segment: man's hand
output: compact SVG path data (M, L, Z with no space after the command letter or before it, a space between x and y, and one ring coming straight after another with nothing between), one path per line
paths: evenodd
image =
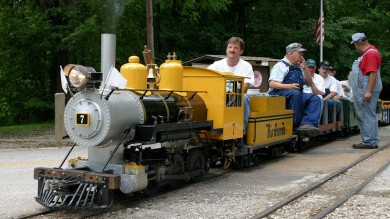
M300 84L296 83L291 83L293 84L288 84L288 89L295 89L300 90L301 89Z
M371 99L372 93L367 91L366 93L365 91L364 98L364 102L369 102Z

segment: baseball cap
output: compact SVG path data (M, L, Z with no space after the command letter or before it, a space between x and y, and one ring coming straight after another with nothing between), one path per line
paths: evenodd
M306 62L307 67L308 66L312 66L316 67L316 61L312 59L307 59Z
M326 60L322 60L324 61L321 61L319 66L322 67L326 67L328 69L331 67L329 62Z
M351 44L365 41L367 38L365 34L363 33L356 33L352 35L352 41L349 43Z
M293 43L289 44L286 48L286 53L288 53L292 51L306 51L306 49L302 48L302 44L298 43Z
M335 71L334 70L333 66L329 66L329 70L331 71Z

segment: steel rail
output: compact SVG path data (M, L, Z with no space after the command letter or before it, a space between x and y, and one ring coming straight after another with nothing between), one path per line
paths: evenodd
M370 182L382 172L390 165L390 160L379 169L369 177L357 187L346 195L329 206L325 209L323 210L314 217L314 219L320 219L324 217L334 211L335 209L343 204L348 201L349 198L358 193Z
M75 218L85 219L93 217L100 216L105 213L116 212L125 209L129 207L129 198L135 198L134 196L120 195L114 203L114 206L109 209L104 210L100 211L89 211L86 207L86 211L79 211L79 214L77 214L77 211L69 211L69 213L73 214ZM42 218L44 217L55 218L59 218L58 213L63 214L67 210L59 209L49 209L34 213L20 217L20 219ZM188 185L201 183L202 182L206 182L210 180L222 177L234 171L235 170L229 169L213 169L216 171L210 172L205 174L201 180L197 182L189 183ZM154 198L152 197L139 196L139 198L135 200L135 206L139 202ZM168 189L160 192L155 196L158 196L172 191ZM184 188L187 185L183 185Z
M276 204L269 207L263 211L253 216L252 218L255 219L263 218L269 215L279 209L280 209L291 202L301 197L307 193L319 187L327 182L332 179L345 172L363 161L382 150L386 149L390 146L390 142L389 144L384 145L362 157L361 158L346 166L341 168L315 183L312 184L304 189L297 192L293 194L284 200L277 203Z

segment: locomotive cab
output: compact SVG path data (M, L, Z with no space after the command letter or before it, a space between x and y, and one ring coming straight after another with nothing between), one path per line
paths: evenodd
M239 139L243 137L243 130L244 100L243 85L244 77L236 76L228 72L221 72L207 69L192 67L184 67L183 76L183 87L187 90L204 90L208 93L200 93L199 95L204 101L207 107L207 120L213 121L213 129L209 131L205 131L206 138L217 140L224 140Z

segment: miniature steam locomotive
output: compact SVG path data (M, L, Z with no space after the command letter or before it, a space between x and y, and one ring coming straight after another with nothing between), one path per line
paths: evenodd
M68 135L75 145L88 147L88 158L78 158L68 159L68 168L35 168L34 176L38 181L38 195L35 199L44 206L52 208L85 209L106 208L110 207L113 201L113 191L117 190L125 194L141 191L147 195L154 195L160 186L168 185L175 187L187 181L200 179L215 162L223 162L226 169L232 162L245 167L256 162L256 152L274 145L283 145L275 148L277 152L287 145L294 144L296 137L292 132L292 110L285 110L284 99L280 97L252 97L252 110L246 139L243 138L243 78L227 72L219 72L202 68L182 66L181 61L174 58L169 59L159 67L154 64L142 65L137 56L130 56L129 63L122 65L120 72L127 81L124 89L103 86L101 82L102 75L92 68L78 65L67 65L64 69L64 74L72 86L74 94L67 103L64 114L64 123Z
M188 181L197 181L214 165L220 161L226 169L233 163L238 166L248 166L256 163L258 153L268 153L276 157L295 147L301 137L293 134L293 111L285 109L285 99L281 97L255 94L251 96L250 115L248 126L245 137L243 130L243 77L234 76L232 73L215 71L202 68L184 66L175 57L167 59L160 67L152 63L143 66L137 56L130 56L129 61L120 68L120 73L127 81L125 88L121 89L104 85L102 75L92 68L78 65L67 65L63 72L71 85L74 94L67 103L64 114L64 124L69 137L76 145L88 148L88 158L77 157L68 160L67 168L53 168L37 167L34 171L34 178L38 180L38 194L35 200L48 208L79 209L105 209L110 207L114 200L114 192L119 191L124 194L142 192L146 195L154 195L160 187L167 185L177 187ZM348 103L344 103L344 115L329 121L326 117L320 126L322 134L338 131L354 126L353 115Z

